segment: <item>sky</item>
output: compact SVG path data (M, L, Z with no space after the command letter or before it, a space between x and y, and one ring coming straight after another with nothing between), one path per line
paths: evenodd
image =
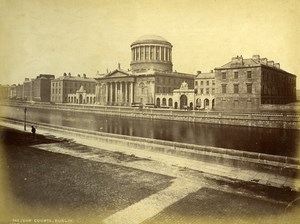
M14 84L23 83L25 78L34 78L40 74L52 74L59 78L64 72L70 72L74 75L86 73L90 77L96 77L97 72L102 73L116 69L120 63L122 69L129 69L131 57L130 44L143 35L152 34L161 36L168 40L173 46L173 70L180 72L196 74L196 71L208 72L229 62L233 56L241 55L245 58L251 58L255 53L281 64L281 68L296 75L300 73L300 0L262 0L258 1L238 0L162 0L150 0L146 1L132 0L25 0L0 0L0 84ZM297 89L300 89L300 77L297 77Z

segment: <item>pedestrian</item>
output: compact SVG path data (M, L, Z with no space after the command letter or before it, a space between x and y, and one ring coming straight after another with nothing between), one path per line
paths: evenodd
M34 126L30 126L32 127L31 130L32 134L34 135L36 131L35 127Z

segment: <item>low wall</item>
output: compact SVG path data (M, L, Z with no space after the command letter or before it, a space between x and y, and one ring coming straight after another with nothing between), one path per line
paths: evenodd
M300 129L300 114L294 113L290 114L284 113L236 113L214 112L191 111L164 109L142 109L130 107L117 107L111 106L89 105L79 105L57 104L54 105L38 103L33 104L27 103L11 103L6 106L26 107L30 107L55 110L62 110L82 112L102 114L104 115L128 117L148 119L158 119L179 121L192 122L216 124L242 126L289 129Z
M137 137L129 136L100 132L84 130L39 123L39 129L41 129L56 133L62 133L73 138L77 136L95 140L105 143L116 145L122 147L128 147L141 150L147 150L196 160L224 165L236 168L274 173L290 177L295 177L299 174L300 164L300 159L296 158L258 153L250 152L207 146L203 146L160 140ZM22 126L24 122L10 119L2 119L2 121L17 124Z

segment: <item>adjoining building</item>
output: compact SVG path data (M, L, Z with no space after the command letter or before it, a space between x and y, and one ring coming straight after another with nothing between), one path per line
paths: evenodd
M96 100L98 104L105 105L113 105L124 106L139 105L144 106L155 105L159 107L165 105L160 96L162 94L172 94L174 90L180 88L181 84L185 81L193 90L194 86L194 75L185 73L173 72L172 55L172 44L160 36L150 35L146 35L131 43L131 52L132 60L130 66L130 70L126 71L119 68L107 74L100 78L96 78L97 82L96 91ZM173 107L173 102L169 101L166 105Z
M7 85L1 85L0 83L0 100L4 100L5 98L5 100L10 98L11 96L11 86Z
M216 91L215 89L216 110L245 110L249 111L254 110L259 110L262 104L285 104L293 102L296 100L296 76L281 69L279 63L274 63L274 61L268 61L266 57L261 59L259 55L255 55L251 58L245 59L241 56L233 57L231 61L224 65L215 69Z
M84 73L82 77L80 75L76 76L72 76L70 72L68 75L65 72L64 75L55 79L51 79L51 102L56 103L71 103L71 98L67 95L70 94L75 94L77 90L79 90L82 85L87 94L95 94L95 90L96 80L93 78L88 78Z
M50 102L51 92L51 80L55 79L55 77L54 75L46 74L40 74L40 75L35 78L37 79L32 80L32 99L33 101L44 102Z
M28 79L30 78L25 78L24 82L23 83L23 90L22 99L26 101L32 101L32 80Z
M213 70L212 69L210 73L201 73L201 71L197 71L197 75L195 78L195 86L196 94L195 99L196 97L196 108L199 109L213 109L215 105L215 74Z

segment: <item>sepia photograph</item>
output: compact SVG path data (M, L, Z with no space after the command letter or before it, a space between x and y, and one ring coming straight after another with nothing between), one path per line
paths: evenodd
M300 77L300 0L144 0L0 0L0 224L223 224L298 224L300 219Z

